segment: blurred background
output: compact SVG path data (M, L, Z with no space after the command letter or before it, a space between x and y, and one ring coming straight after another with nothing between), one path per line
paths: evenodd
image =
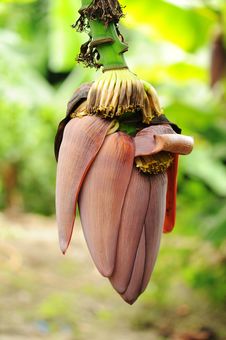
M195 151L180 161L177 225L173 234L163 235L161 250L152 279L147 290L133 306L127 306L114 291L108 282L98 274L89 256L78 221L72 244L67 256L63 257L58 249L57 231L54 215L54 198L56 165L53 153L53 142L58 123L64 116L67 102L76 88L82 83L93 79L99 74L94 70L87 69L75 62L81 44L87 40L87 35L78 33L70 27L76 21L80 0L0 0L0 223L0 339L135 339L179 339L183 340L216 339L226 339L225 313L226 291L226 251L225 247L226 209L226 23L226 4L224 0L168 0L149 1L122 0L127 18L122 20L121 29L130 47L127 58L130 68L140 77L150 82L156 87L167 117L182 127L184 134L195 136Z

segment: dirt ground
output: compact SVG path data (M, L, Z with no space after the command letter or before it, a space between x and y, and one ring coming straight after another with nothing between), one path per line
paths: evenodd
M167 309L153 311L148 291L132 306L127 305L112 288L107 279L103 278L97 271L92 262L83 237L80 225L78 221L71 245L67 253L64 257L59 250L56 225L54 218L48 218L30 215L22 215L15 217L9 217L0 213L0 340L44 339L53 340L100 340L104 339L135 340L140 339L145 340L172 339L176 340L215 339L215 337L201 337L200 329L202 325L207 326L212 311L208 311L208 319L205 311L207 307L197 300L196 305L200 312L191 313L192 306L181 301L173 315L167 314ZM222 323L216 313L215 318L214 329L222 327ZM150 312L155 314L152 319Z

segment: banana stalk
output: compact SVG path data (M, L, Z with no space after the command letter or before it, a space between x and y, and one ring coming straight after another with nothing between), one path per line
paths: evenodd
M158 254L162 232L170 232L175 225L178 156L189 154L193 147L193 138L180 135L181 130L164 116L156 91L151 85L141 80L127 68L124 55L128 48L116 24L123 15L121 5L115 0L83 0L79 18L74 26L80 31L89 29L90 40L82 46L78 61L83 61L86 66L101 68L103 72L95 82L81 85L75 92L68 104L66 117L60 122L55 141L55 153L57 161L56 200L56 213L61 251L65 254L70 242L75 222L76 208L78 204L85 238L94 263L101 274L109 279L112 285L124 300L130 304L134 303L148 285Z

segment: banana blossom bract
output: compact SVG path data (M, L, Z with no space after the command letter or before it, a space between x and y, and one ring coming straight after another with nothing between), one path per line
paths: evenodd
M77 203L79 207L81 221L86 241L93 260L97 268L102 275L108 278L113 286L126 302L132 304L145 289L150 279L155 263L159 249L162 231L168 232L172 230L175 222L176 198L176 186L178 155L191 153L193 145L193 138L176 134L169 124L151 125L140 130L135 136L131 136L121 131L114 131L112 121L93 115L83 115L86 105L87 90L83 88L85 94L80 91L80 97L76 99L77 106L74 111L74 102L69 102L69 112L75 112L74 118L68 115L60 125L56 140L56 152L58 159L56 189L56 208L60 247L64 254L69 245L74 227ZM146 174L139 169L145 157L152 162L153 156L170 153L172 161L165 171L154 174Z

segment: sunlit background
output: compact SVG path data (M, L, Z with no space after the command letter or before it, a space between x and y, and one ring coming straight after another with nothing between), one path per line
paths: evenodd
M226 339L226 314L224 308L226 300L226 251L225 247L226 211L226 87L225 67L226 63L226 5L224 0L124 0L126 18L122 20L121 29L130 47L126 55L129 66L138 76L150 82L157 88L166 116L183 129L183 133L194 136L196 145L193 153L180 161L177 226L172 234L164 235L158 261L148 289L132 307L125 304L115 292L106 279L102 278L95 269L85 245L80 226L76 228L71 248L64 258L58 249L57 231L54 216L55 164L53 152L53 142L58 123L64 116L67 102L76 88L82 83L94 79L98 73L75 63L80 45L88 39L85 34L76 33L70 26L76 21L80 0L6 0L0 2L0 237L0 339L99 339L145 339L173 339L177 340Z

